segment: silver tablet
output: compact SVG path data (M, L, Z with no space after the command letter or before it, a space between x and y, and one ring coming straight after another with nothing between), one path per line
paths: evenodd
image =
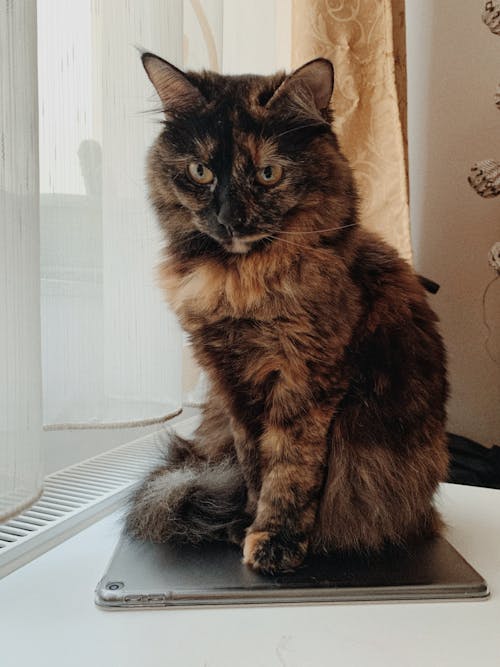
M105 609L124 609L208 605L383 601L471 599L484 598L489 595L487 584L483 579L445 539L440 538L422 543L409 549L392 549L376 556L344 556L312 557L297 572L275 576L267 576L256 573L241 563L241 551L231 545L220 543L189 546L158 545L138 542L122 536L107 569L96 589L95 603Z

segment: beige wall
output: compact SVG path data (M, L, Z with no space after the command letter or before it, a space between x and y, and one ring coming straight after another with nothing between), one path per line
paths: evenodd
M484 346L486 331L482 321L482 295L484 287L494 275L487 263L487 252L494 242L500 240L500 197L484 201L467 184L468 169L477 160L488 158L500 159L500 113L494 105L493 97L499 80L500 36L493 35L480 19L484 0L406 0L407 36L410 186L412 232L416 270L442 284L440 293L430 299L441 319L441 328L448 348L452 394L449 406L449 429L488 445L500 444L500 279L492 286L487 302L488 319L492 330L490 347L498 362L498 366L489 359Z

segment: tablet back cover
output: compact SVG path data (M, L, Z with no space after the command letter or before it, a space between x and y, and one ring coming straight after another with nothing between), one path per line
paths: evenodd
M109 565L96 590L96 604L107 609L129 609L141 607L172 607L180 605L259 604L302 602L336 602L428 600L483 598L488 596L488 589L485 581L444 538L438 538L404 549L391 549L375 556L343 555L310 557L304 566L295 572L273 576L266 576L253 571L241 563L240 549L224 543L201 544L197 546L142 543L124 536L120 540Z

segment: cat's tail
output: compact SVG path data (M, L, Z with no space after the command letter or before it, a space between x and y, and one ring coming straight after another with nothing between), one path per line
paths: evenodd
M224 540L243 519L246 500L246 489L239 465L230 459L215 463L199 459L193 456L190 442L173 435L164 457L164 461L147 476L132 495L124 527L128 534L143 541L162 542L172 541L196 543L206 540Z

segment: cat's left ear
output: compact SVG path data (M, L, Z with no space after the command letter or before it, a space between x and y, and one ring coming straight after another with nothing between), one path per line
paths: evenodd
M333 92L334 82L334 69L332 64L328 59L318 58L305 64L286 77L269 101L266 106L271 107L284 98L295 101L301 106L309 106L312 111L320 112L322 116L326 115L329 103Z
M141 56L142 63L150 80L155 88L163 104L164 111L167 115L186 112L202 106L206 104L206 100L198 88L190 82L185 74L178 68L152 53L144 52Z

